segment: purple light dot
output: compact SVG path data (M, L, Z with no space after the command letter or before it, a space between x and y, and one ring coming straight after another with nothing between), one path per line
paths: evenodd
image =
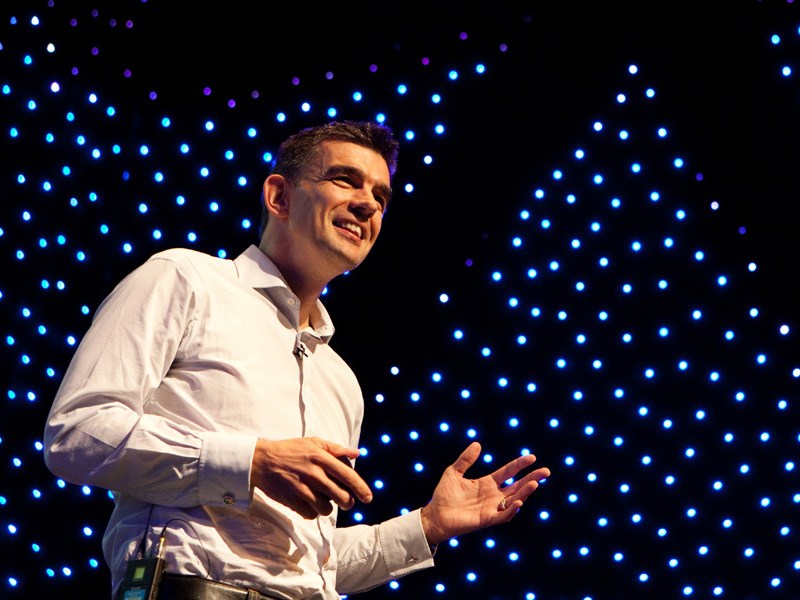
M745 226L741 226L738 228L738 232L742 235L744 235L746 232L746 228Z
M71 71L72 75L78 75L79 71L77 67L72 67Z
M70 21L70 25L73 27L77 26L78 22L77 19L73 18Z
M93 47L91 51L92 55L96 56L99 55L99 50L97 47Z
M116 27L116 19L111 18L109 25L112 27Z
M211 89L210 87L206 87L203 89L203 93L206 97L207 96L211 95Z
M461 32L459 36L459 37L461 40L465 40L468 38L468 34L465 32Z
M507 44L503 43L502 43L499 48L501 52L505 52L509 49L508 48Z
M695 177L697 181L702 181L704 177L703 174L698 172L695 176Z
M93 9L91 12L91 16L96 18L98 15L98 11L97 9Z
M325 78L328 80L332 80L334 76L333 72L329 71L327 73L326 71Z
M123 73L124 75L124 77L129 78L132 76L132 73L130 69L125 69Z
M235 100L231 99L227 102L229 108L234 108L236 104Z
M369 67L370 72L374 73L376 72L378 68L376 64L371 64Z
M133 22L132 20L127 20L126 23L126 28L130 29L133 28L134 23Z
M427 57L423 57L421 63L426 66L430 64L430 59Z
M298 76L297 78L296 76L292 78L292 84L296 86L300 84L300 80Z
M150 100L154 100L157 98L157 94L155 91L151 91L149 94L149 98Z
M259 96L259 92L257 90L253 90L251 93L251 97L256 100Z

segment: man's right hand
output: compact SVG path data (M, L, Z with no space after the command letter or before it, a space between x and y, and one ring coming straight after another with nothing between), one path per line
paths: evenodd
M253 455L250 484L259 488L269 497L295 511L305 518L311 519L332 513L334 503L344 510L352 509L356 498L365 504L372 501L371 489L349 464L343 464L341 458L354 459L359 456L359 450L345 447L316 437L276 440L259 439Z

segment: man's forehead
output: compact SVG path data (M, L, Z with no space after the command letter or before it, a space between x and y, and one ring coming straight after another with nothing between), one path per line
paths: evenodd
M359 159L363 160L368 159L372 160L376 158L383 162L385 162L382 156L376 151L353 142L336 140L329 140L322 143L318 146L316 156L323 160L336 160L345 157L349 157L354 160Z
M354 167L365 174L379 178L388 183L390 177L388 167L384 158L375 150L347 141L326 141L319 145L316 153L309 166L323 174L330 169L342 166Z

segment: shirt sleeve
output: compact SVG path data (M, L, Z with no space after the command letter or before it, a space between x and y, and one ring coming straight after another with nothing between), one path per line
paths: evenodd
M434 566L433 554L424 534L421 521L421 511L418 509L375 525L358 525L336 528L334 542L337 553L337 593L348 594L366 591L394 579L402 577L413 572Z
M50 411L44 430L45 462L53 473L72 483L93 485L128 494L147 502L176 506L229 503L231 498L247 501L249 494L249 473L256 438L229 433L196 431L176 421L148 413L147 405L169 369L182 341L193 326L197 293L186 270L170 259L151 259L123 279L102 303L66 371Z

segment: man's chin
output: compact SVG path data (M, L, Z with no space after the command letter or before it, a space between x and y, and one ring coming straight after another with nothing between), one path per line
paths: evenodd
M346 270L349 271L353 270L360 265L361 265L366 258L368 253L364 254L356 253L349 253L340 255L342 265L347 267Z
M363 258L358 260L355 260L351 257L346 258L342 256L338 268L339 274L344 274L354 270L363 262Z
M328 256L336 262L339 273L342 274L353 270L362 264L367 257L371 248L358 248L353 245L349 247L333 246L328 246Z

